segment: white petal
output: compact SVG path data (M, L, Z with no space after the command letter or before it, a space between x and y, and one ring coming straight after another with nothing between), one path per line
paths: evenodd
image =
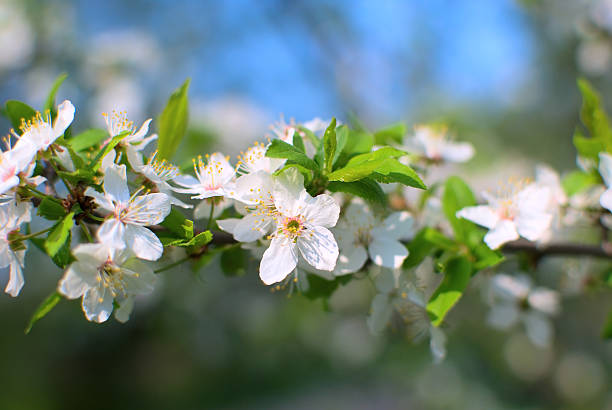
M126 226L125 233L125 238L128 248L130 248L138 258L154 261L159 259L162 255L163 251L163 246L160 240L153 232L146 228L138 225L130 224Z
M547 317L540 313L533 311L525 315L523 319L526 329L527 335L533 344L540 347L546 347L550 346L553 337L554 331L551 321Z
M368 247L368 251L373 262L377 265L395 269L399 268L409 253L406 247L401 243L396 240L390 239L384 239L379 237L373 240Z
M402 212L395 212L389 215L383 222L381 226L373 228L371 232L372 236L390 239L409 239L413 237L414 233L413 227L414 223L414 219L409 212L404 211Z
M56 138L63 134L73 121L75 113L75 107L69 100L65 100L65 101L58 105L57 112L57 116L53 125L53 130Z
M210 215L211 204L211 200L207 200L206 199L201 201L194 209L194 219L208 219ZM224 198L220 200L220 202L218 198L213 198L212 200L215 203L213 213L213 218L217 218L222 214L225 209L232 205L232 201Z
M123 222L130 224L145 225L143 226L160 224L171 211L171 207L169 198L166 194L160 193L153 193L144 195L138 196L130 203L128 210L123 218Z
M511 221L507 220L500 220L498 224L485 235L484 240L487 245L492 249L496 249L505 243L511 241L515 240L519 238L516 228L515 224Z
M512 276L505 274L497 274L492 279L490 283L492 292L494 293L494 296L498 296L508 301L519 301L525 299L528 295L532 286L532 282L529 276L522 274Z
M307 263L318 269L330 271L334 270L339 253L338 247L335 239L332 233L326 228L319 226L315 226L306 230L297 240L297 246Z
M444 160L452 162L465 162L472 158L474 154L474 148L472 144L465 142L458 143L454 142L449 142L443 145L440 150L440 155Z
M532 212L521 212L515 219L515 223L518 234L528 240L533 241L541 239L550 227L553 218L551 214L534 211Z
M125 242L126 230L125 226L122 222L117 219L112 218L106 220L100 227L97 232L97 237L100 242L110 247L121 248L125 248Z
M4 194L5 193L12 188L18 185L20 181L18 177L14 175L9 175L11 176L6 177L1 181L0 182L0 194Z
M487 316L487 323L495 328L504 330L509 328L513 326L517 321L519 317L519 313L518 309L515 304L507 303L499 304L492 307Z
M313 225L329 228L335 226L339 217L340 209L339 205L336 202L330 195L322 194L314 198L307 196L302 213L306 219L306 221Z
M94 287L87 290L83 297L82 304L82 308L88 321L94 321L98 323L101 323L107 320L111 313L113 308L113 298L110 292L103 287Z
M142 154L138 151L129 143L125 148L126 153L128 162L133 169L140 172L140 170L144 167L144 163L142 158Z
M115 163L116 155L116 151L113 149L107 154L103 157L101 163L100 167L100 171L104 174L105 174L107 169L112 165Z
M457 218L463 218L471 221L477 224L485 227L489 229L493 229L499 221L499 216L492 207L483 205L479 206L466 207L462 209L456 213Z
M263 282L267 285L279 282L286 278L295 268L297 264L297 250L295 244L291 241L283 237L275 237L272 240L269 248L264 253L260 265L259 275Z
M554 315L558 313L560 308L560 296L558 292L548 289L540 287L536 288L529 294L528 299L529 304L535 309L547 314Z
M544 212L548 212L551 196L551 192L549 188L544 186L540 186L532 183L523 188L516 196L517 206L519 210L519 214L523 213L538 212L536 211Z
M126 137L127 140L128 138L130 143L139 143L149 131L149 127L152 120L153 119L146 119L148 120L144 121L139 130L130 136Z
M11 150L5 153L7 160L14 164L17 168L18 171L22 171L26 169L32 162L37 151L37 147L31 141L27 139L21 138L16 143Z
M356 272L360 270L366 262L368 257L367 252L363 246L353 246L349 248L345 247L339 255L336 265L334 269L334 274L337 276Z
M12 254L10 265L9 276L9 280L4 291L14 297L18 296L24 284L24 279L22 271L23 263L23 259L26 251L21 250L19 255Z
M240 242L251 242L260 239L269 232L273 221L272 217L265 216L261 216L253 214L250 214L240 219L236 225L233 234L235 239Z
M607 209L612 212L612 188L611 188L609 189L608 189L601 195L600 200L600 204L603 208Z
M606 186L611 188L612 182L612 155L604 152L599 152L599 159L600 160L599 167L599 171L603 179Z
M85 195L94 198L95 203L105 211L109 213L114 212L115 208L114 204L112 203L111 199L103 194L96 191L92 187L88 187L85 191Z
M125 165L111 165L106 171L103 185L105 193L111 197L116 202L126 203L130 200L130 195L127 183L126 170Z
M147 263L136 258L130 258L121 268L124 273L124 275L126 286L126 291L131 294L137 295L148 294L152 292L157 279L157 277Z
M120 323L124 323L128 321L131 313L134 307L134 296L130 296L120 302L119 303L119 308L115 309L115 312L114 312L116 320L120 322Z
M63 277L58 284L58 291L66 297L70 299L74 299L82 296L88 289L97 285L95 277L96 277L96 266L87 264L80 262L75 262L67 269Z
M242 220L238 218L226 218L228 219L218 220L216 222L219 228L224 231L233 235L237 224Z
M212 164L216 163L218 166L218 175L215 175L215 178L219 178L223 186L233 178L235 174L235 170L234 168L223 154L218 152L216 152L211 155L209 159L208 164Z
M438 363L442 361L446 356L446 342L447 338L443 331L439 327L430 326L430 349L434 358L434 362Z
M371 333L375 335L380 334L385 329L391 318L393 309L389 301L388 295L384 294L377 294L372 301L370 309L370 314L367 319L367 325Z
M78 261L89 264L94 267L99 265L107 260L111 255L110 245L103 243L87 243L83 244L80 244L71 250L73 254Z

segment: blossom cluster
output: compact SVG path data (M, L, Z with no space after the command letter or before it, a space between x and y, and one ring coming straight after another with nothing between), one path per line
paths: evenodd
M593 137L576 136L579 169L563 178L547 165L537 165L534 179L513 179L495 191L484 191L480 205L469 186L456 175L440 181L426 172L467 162L476 154L472 143L455 140L446 127L435 124L415 126L413 133L400 124L373 133L331 120L316 119L302 124L282 120L272 126L270 134L241 153L235 161L220 152L195 156L192 170L168 162L186 129L186 83L174 94L160 118L159 135L149 133L151 118L137 128L124 111L103 115L108 129L71 135L76 109L69 100L40 114L21 102L6 103L10 121L22 125L6 139L6 148L0 155L0 267L10 268L6 292L17 297L24 284L23 270L28 242L35 244L65 271L55 293L69 299L80 299L87 320L104 323L113 312L120 322L128 321L137 297L151 293L155 287L157 274L188 260L200 268L212 260L204 256L241 250L257 261L260 280L274 290L295 289L311 298L329 298L335 289L354 279L371 278L376 290L367 320L370 331L378 334L390 326L400 327L415 339L428 338L435 361L446 356L445 318L471 284L482 285L490 311L486 321L497 329L509 329L522 322L531 341L541 347L553 342L555 316L560 310L560 292L540 286L505 254L515 245L540 254L578 222L587 220L607 230L612 224L612 154L600 147L612 147L612 132L596 135L604 125L585 124ZM499 266L500 271L517 270L516 274L498 273L481 281L470 280L479 272L492 272ZM184 213L192 209L193 220L206 220L206 229L198 229ZM48 227L32 233L32 225L44 223ZM47 300L40 309L46 313L52 308ZM605 118L601 107L599 113L592 118ZM583 92L595 92L583 84Z

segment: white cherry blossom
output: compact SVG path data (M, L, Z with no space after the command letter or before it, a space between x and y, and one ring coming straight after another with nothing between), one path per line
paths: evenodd
M530 241L535 241L541 239L549 228L553 217L548 206L550 199L550 191L548 187L543 187L532 183L524 184L511 185L509 190L500 192L496 195L492 195L487 192L482 193L489 205L483 205L464 208L457 212L457 217L467 219L489 229L484 238L485 243L492 249L496 249L505 243L522 237Z
M44 116L39 112L31 120L23 122L20 128L22 133L16 146L24 140L28 141L35 146L34 152L41 150L45 150L58 138L63 134L73 121L75 112L75 107L68 99L57 106L57 115L54 121L52 121L50 113L46 112Z
M121 112L113 111L111 114L103 113L110 138L106 142L108 143L112 138L125 132L129 133L124 137L118 145L124 148L131 166L135 169L135 165L131 161L138 156L136 154L146 148L151 141L155 140L158 136L154 134L147 136L149 130L149 126L152 119L147 119L138 130L134 126L134 122L129 120L125 111Z
M193 199L204 199L214 197L231 195L233 188L233 183L235 175L235 169L229 162L229 158L218 152L211 155L206 155L208 161L204 163L202 157L198 157L197 162L194 158L194 170L197 178L189 175L181 175L174 178L173 181L181 187L172 189L176 192L191 194Z
M148 260L156 260L160 258L163 252L163 247L158 237L144 226L160 224L170 212L170 201L167 195L160 193L137 195L141 190L131 195L128 188L125 165L113 165L108 168L105 175L103 187L104 195L90 187L85 191L86 195L93 197L96 203L107 216L105 221L98 230L97 236L101 243L121 249L128 247L140 258Z
M354 200L347 208L339 223L332 231L339 244L340 253L334 273L340 275L356 272L362 268L369 256L374 264L394 269L399 268L408 254L408 250L399 240L408 239L414 235L413 229L414 221L409 212L397 212L393 213L383 220L377 218L366 204L358 200Z
M4 268L9 267L9 280L4 291L14 297L18 296L24 284L24 279L22 270L24 266L24 259L27 246L27 242L21 241L18 247L10 243L9 238L10 234L14 232L18 232L21 224L31 220L31 203L20 203L15 200L2 203L0 207L0 268Z
M30 176L33 171L33 160L37 150L36 146L28 138L20 138L15 145L15 146L8 150L0 153L0 194L3 194L20 183L19 173L24 172Z
M133 308L135 295L152 293L156 278L151 268L142 261L138 260L129 249L119 249L111 247L103 243L81 244L74 248L72 252L76 259L69 267L60 281L58 287L59 292L70 299L82 298L82 308L85 315L88 320L100 323L108 319L113 310L113 302L116 301L120 307L114 311L116 319L121 322L126 322Z
M275 230L271 237L271 242L269 247L264 253L260 266L260 276L263 282L269 285L283 280L297 267L298 257L298 251L308 264L317 269L330 271L334 269L338 255L338 248L335 238L328 228L334 227L338 219L340 208L331 196L323 194L313 198L306 191L302 185L283 183L283 180L276 180L272 193L275 209Z
M253 146L248 149L245 153L241 153L237 167L238 172L243 174L254 173L260 171L268 173L272 173L279 169L287 160L282 159L266 157L266 152L269 145L265 145L262 143L256 142Z
M471 143L463 142L457 142L453 141L448 138L446 129L436 129L430 126L422 125L415 127L415 133L413 138L409 141L409 145L427 158L434 161L444 161L461 163L470 160L474 154L474 148Z
M599 171L607 189L605 191L600 198L600 202L601 206L607 209L612 212L612 155L604 152L600 152L599 155L600 162L599 165Z
M491 278L488 297L491 309L487 318L488 323L494 327L501 329L508 329L520 321L524 324L529 338L535 345L545 347L550 345L554 331L550 318L558 313L560 309L559 302L560 297L558 292L542 287L535 287L530 277L523 274L518 274L513 276L505 274L498 274Z

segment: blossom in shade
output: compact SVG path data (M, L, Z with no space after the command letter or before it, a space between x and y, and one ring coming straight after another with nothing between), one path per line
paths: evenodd
M489 229L484 238L485 243L492 249L496 249L505 243L522 237L530 241L535 241L540 239L545 235L551 224L553 216L549 209L550 189L533 183L511 185L509 190L501 191L496 196L484 191L483 195L489 204L464 208L457 212L457 217L467 219Z
M134 299L136 295L147 294L153 291L156 277L151 268L141 260L137 259L129 249L119 249L111 247L104 243L82 244L75 247L72 252L76 259L69 267L60 281L58 287L59 292L69 299L74 299L82 297L82 308L87 319L100 323L106 321L112 313L115 301L119 306L115 311L115 318L121 322L127 321L134 305Z
M163 247L158 237L144 226L160 224L170 212L170 201L167 195L162 193L138 194L142 189L131 195L128 188L125 165L111 165L106 172L103 185L104 195L90 187L85 191L85 195L93 197L100 209L107 214L105 222L99 228L97 234L98 239L104 244L121 249L126 247L132 250L137 257L148 260L156 260L160 258L163 252Z
M501 329L507 329L519 322L524 322L528 338L537 346L545 347L550 345L554 332L550 319L560 311L560 297L558 292L542 287L535 287L530 277L523 274L512 275L502 274L497 274L490 281L488 292L488 297L491 308L487 318L488 323L492 326Z

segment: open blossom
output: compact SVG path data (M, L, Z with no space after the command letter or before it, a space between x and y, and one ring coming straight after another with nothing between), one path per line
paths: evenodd
M126 112L121 112L113 111L111 114L103 113L107 127L108 133L111 138L121 134L121 133L128 132L127 136L122 139L119 145L124 148L131 166L135 169L135 165L130 161L136 157L138 152L142 151L152 141L157 139L157 135L153 134L147 137L150 123L153 119L147 119L138 130L134 126L134 122L129 120Z
M157 160L157 150L151 155L146 164L143 162L141 154L134 151L128 153L128 161L133 167L134 171L142 175L155 186L158 191L168 196L170 203L185 208L191 208L192 206L183 202L173 195L172 188L168 182L179 176L179 169L165 160ZM132 159L129 158L131 154Z
M335 238L328 228L334 227L338 219L340 208L331 196L324 194L312 198L302 186L276 182L272 194L275 210L275 228L269 248L265 251L260 266L260 277L265 284L272 284L283 280L297 267L298 257L298 250L307 263L317 269L332 271L335 266L338 255L338 248Z
M599 155L600 162L599 167L599 171L606 186L606 191L602 194L600 198L600 202L601 206L607 209L612 212L612 155L604 152L600 152Z
M173 188L175 192L191 194L193 199L204 199L214 197L231 195L235 173L235 169L229 162L229 158L218 152L207 156L207 163L203 162L202 157L198 157L197 163L194 158L194 170L197 178L189 175L183 175L177 176L173 181L181 188Z
M489 291L489 302L492 306L487 319L488 323L499 329L508 329L521 320L524 324L529 338L535 345L543 347L549 346L554 332L550 317L559 313L559 294L555 291L541 287L534 287L530 277L522 274L512 276L504 274L498 274L491 279Z
M489 229L484 238L485 243L492 249L496 249L505 243L522 237L528 240L535 241L541 239L549 228L553 217L549 210L550 192L549 187L544 187L531 183L523 187L519 184L508 191L495 196L484 191L483 195L489 204L464 208L457 212L457 217L467 219Z
M266 156L266 153L268 146L261 143L256 142L253 146L248 149L245 153L241 153L237 167L238 172L243 174L254 173L260 171L268 173L272 173L279 169L286 161L285 159L271 158Z
M41 150L46 150L55 140L61 136L70 125L74 119L75 109L74 105L70 101L66 100L57 106L57 116L53 122L49 112L45 113L44 117L40 112L33 118L29 121L22 123L21 128L22 134L16 146L24 140L28 141L35 146L34 152Z
M362 268L369 256L375 264L389 268L399 268L408 254L408 250L399 240L408 239L414 234L413 229L414 220L409 212L395 212L382 221L374 216L369 207L361 201L353 201L349 206L337 226L332 230L338 242L340 249L340 255L334 272L341 275L356 272Z
M19 203L14 200L0 204L0 268L9 267L9 280L4 291L14 297L18 296L24 284L24 279L22 271L24 264L24 260L27 244L26 242L20 242L17 248L9 242L9 235L13 232L18 232L22 223L29 222L31 218L31 203Z
M137 257L148 260L156 260L160 258L163 252L163 247L158 237L144 226L160 224L170 212L170 202L168 196L162 193L156 193L137 195L139 191L130 196L127 181L125 165L113 165L108 168L105 175L103 184L104 194L99 193L90 187L85 191L85 195L93 197L96 203L107 216L105 221L98 230L97 237L104 244L121 249L127 247L133 251Z
M115 312L116 319L121 322L127 321L134 305L134 296L151 293L156 279L152 269L143 262L137 259L129 249L117 249L102 243L94 244L81 244L74 248L72 252L76 259L69 267L60 281L58 287L59 292L70 299L82 298L82 308L88 320L100 323L106 321L112 312L115 300L120 306Z
M465 162L472 158L474 154L474 149L471 143L464 142L456 142L449 139L445 129L436 129L430 126L423 126L415 126L415 134L413 138L409 143L411 146L427 158L434 161Z

